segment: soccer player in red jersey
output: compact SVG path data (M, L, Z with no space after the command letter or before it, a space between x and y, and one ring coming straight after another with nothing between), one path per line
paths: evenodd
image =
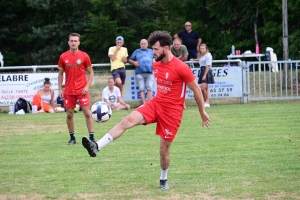
M76 102L78 99L83 112L86 119L86 123L90 138L90 140L94 141L94 130L93 121L91 117L90 112L89 106L90 104L89 87L93 79L94 75L90 58L86 52L79 50L80 40L80 35L77 33L72 33L69 35L69 39L68 43L71 49L61 54L58 63L58 67L59 71L58 76L59 94L61 98L64 97L64 107L66 108L67 116L66 120L70 136L70 140L67 144L72 145L76 143L74 127L74 109L76 106ZM62 90L62 85L64 77L65 72L65 91ZM87 80L86 75L86 70L89 75Z
M93 142L86 137L82 137L82 143L92 158L97 155L98 151L115 139L119 138L126 130L140 124L144 124L145 125L157 122L156 130L156 134L160 136L160 164L161 168L160 185L160 189L169 189L169 185L167 179L167 175L170 162L170 148L180 125L184 108L185 95L187 85L194 93L194 97L198 107L198 109L202 119L202 126L206 127L210 126L210 119L204 109L204 101L201 91L191 70L187 65L173 55L170 50L170 46L172 43L172 38L168 32L164 31L154 31L148 38L149 45L152 46L156 61L153 65L153 70L157 85L157 93L155 97L143 105L134 110L133 112L124 118L97 142Z

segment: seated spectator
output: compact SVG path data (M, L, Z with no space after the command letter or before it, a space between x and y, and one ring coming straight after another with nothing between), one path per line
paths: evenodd
M105 87L102 92L102 101L103 101L110 105L111 109L114 110L128 110L130 109L130 105L125 103L126 102L122 99L120 90L118 87L114 86L115 84L115 82L113 78L111 77L109 78L108 79L108 86Z
M189 54L187 49L185 45L182 45L180 39L174 39L173 42L173 46L172 44L170 48L173 55L178 58L182 61L185 62L187 59Z
M47 112L50 113L55 113L54 106L54 90L49 87L51 87L50 78L45 78L44 85L43 89L38 90L37 94L33 96L33 101L32 105L38 106L37 107L38 114L39 113Z

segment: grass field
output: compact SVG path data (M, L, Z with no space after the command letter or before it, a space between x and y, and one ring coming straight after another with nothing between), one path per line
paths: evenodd
M69 139L65 122L65 113L51 114L27 114L23 116L17 115L0 114L0 170L0 199L152 199L174 200L189 199L300 199L300 102L295 100L290 102L276 102L227 105L214 105L206 110L212 119L211 128L202 128L199 114L196 106L188 106L184 113L182 124L176 139L171 148L171 165L169 169L168 179L171 188L167 191L160 191L159 186L160 167L159 162L159 137L154 135L155 125L143 126L138 126L129 130L119 139L114 141L99 152L97 158L90 158L81 144L81 137L87 134L84 117L82 113L75 114L75 121L77 144L72 146L66 145ZM131 111L114 111L112 117L108 122L101 124L95 124L96 139L99 139L112 126Z

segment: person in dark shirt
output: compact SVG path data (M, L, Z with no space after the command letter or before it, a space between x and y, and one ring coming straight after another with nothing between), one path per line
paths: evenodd
M196 31L192 30L192 25L190 22L186 22L185 25L185 30L178 33L174 35L174 38L177 39L181 38L183 45L185 45L188 51L189 55L187 60L190 60L191 58L196 59L198 55L198 51L200 47L202 40L200 36Z

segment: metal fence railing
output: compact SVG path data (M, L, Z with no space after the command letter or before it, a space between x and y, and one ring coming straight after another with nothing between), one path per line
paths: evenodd
M245 72L244 74L246 82L244 82L244 89L245 93L246 101L274 100L300 99L299 93L300 77L300 60L290 60L288 61L272 61L252 62L248 62L244 64L244 68Z

